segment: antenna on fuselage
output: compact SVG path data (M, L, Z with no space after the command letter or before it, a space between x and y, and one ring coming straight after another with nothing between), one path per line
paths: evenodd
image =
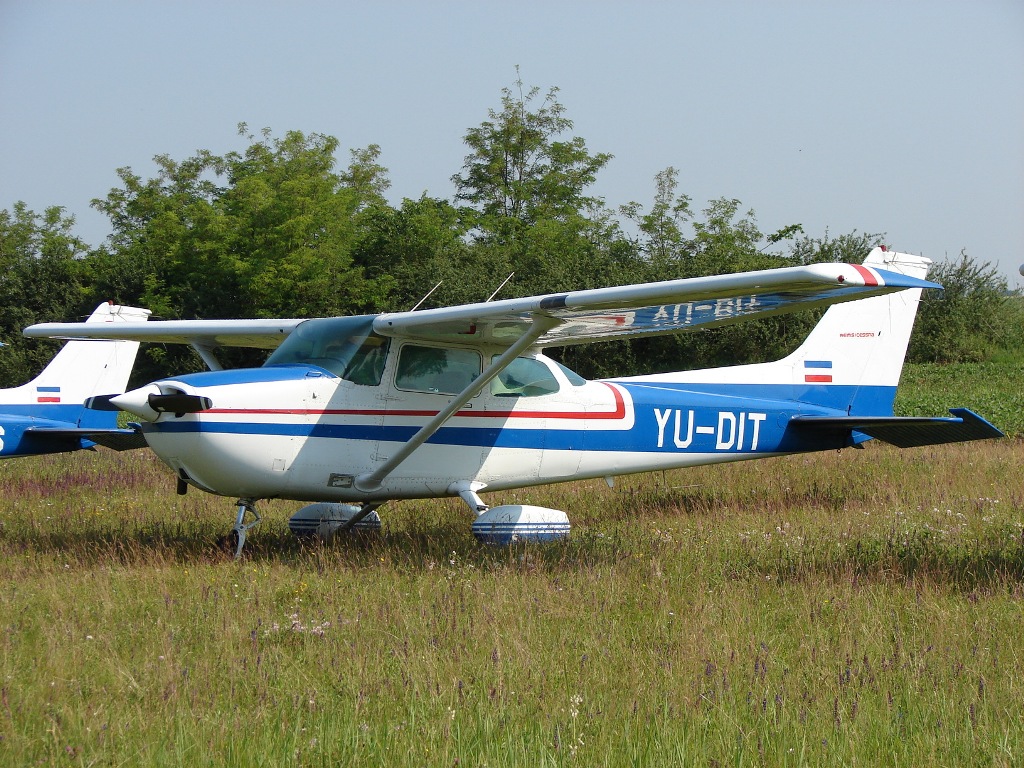
M424 295L409 311L414 311L419 308L428 297L441 285L443 281L440 281Z
M498 287L486 300L485 303L490 302L511 279L515 275L514 270Z

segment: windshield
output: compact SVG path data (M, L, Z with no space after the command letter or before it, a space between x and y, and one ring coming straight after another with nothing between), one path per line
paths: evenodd
M296 364L314 365L323 368L340 377L361 385L376 385L380 383L387 354L389 340L372 332L373 316L355 316L351 317L313 319L302 322L266 360L265 366Z

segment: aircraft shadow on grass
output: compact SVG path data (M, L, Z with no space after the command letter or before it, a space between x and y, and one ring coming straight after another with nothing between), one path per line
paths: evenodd
M448 572L471 578L474 572L522 571L567 575L598 566L647 568L655 560L663 571L673 572L672 559L693 563L692 542L664 537L655 526L650 533L578 530L571 538L545 544L527 541L502 547L480 546L461 529L445 524L425 525L413 530L356 533L329 540L293 537L283 524L270 524L246 554L253 563L277 563L325 572L341 569L371 573L385 567L413 573ZM942 543L927 526L914 531L872 533L845 538L838 547L833 536L805 542L802 548L789 548L785 543L765 544L763 534L756 532L747 545L743 540L723 542L720 552L709 548L710 560L685 578L709 573L726 581L786 584L832 580L849 583L915 582L944 585L966 593L1024 583L1024 545L1019 536L981 542ZM144 568L157 563L187 567L233 561L234 543L207 527L164 522L125 529L106 525L75 532L36 529L20 537L5 536L5 550L38 554L78 564L74 567L119 565ZM698 516L718 516L700 501ZM666 589L672 589L670 576L661 578Z

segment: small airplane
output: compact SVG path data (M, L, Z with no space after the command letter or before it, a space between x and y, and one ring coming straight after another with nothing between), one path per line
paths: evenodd
M22 386L0 390L0 458L6 458L82 450L101 444L120 450L145 446L144 440L140 442L135 430L117 428L117 415L89 409L86 404L92 396L124 392L137 354L139 342L126 340L72 341L64 345L36 378ZM100 324L137 323L145 321L150 314L148 310L102 303L85 322L90 328Z
M31 337L115 338L193 344L211 370L163 379L101 402L136 415L148 445L176 474L180 494L189 486L238 499L233 538L240 556L249 530L261 521L255 502L272 497L311 502L288 521L294 533L324 535L381 525L375 510L388 500L460 496L477 516L472 530L480 541L545 540L566 536L570 526L565 512L528 505L487 506L479 493L584 478L613 478L623 474L857 446L872 438L905 447L1003 436L999 430L969 410L952 410L952 418L894 418L893 400L922 289L942 287L925 279L929 259L878 248L861 265L831 263L623 286L380 315L308 319L168 321L102 327L89 324L41 324L24 330ZM776 362L588 381L542 353L545 347L694 330L832 304L798 350ZM224 370L214 354L218 345L274 349L260 368Z

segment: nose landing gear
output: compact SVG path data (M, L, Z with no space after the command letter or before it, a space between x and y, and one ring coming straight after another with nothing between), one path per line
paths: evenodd
M228 542L235 550L235 560L240 557L246 540L247 532L260 523L262 519L255 505L255 499L240 499L235 502L238 506L235 526L228 536ZM251 514L252 518L250 522L246 522L247 514Z

